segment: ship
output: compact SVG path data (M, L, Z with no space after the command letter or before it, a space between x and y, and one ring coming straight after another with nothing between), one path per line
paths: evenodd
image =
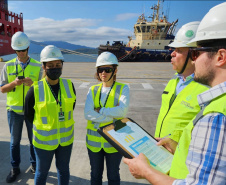
M2 56L12 54L16 52L11 48L11 41L12 35L18 31L22 31L23 32L23 13L17 14L8 10L8 0L0 0L0 56Z
M168 18L163 14L162 7L164 0L158 0L158 3L152 6L151 8L153 11L152 15L147 17L143 14L138 17L137 21L134 26L135 39L132 38L132 36L128 36L129 40L127 44L124 44L123 41L114 41L111 45L109 41L104 45L100 45L98 48L98 55L103 52L107 51L111 52L116 55L116 56L120 62L140 62L165 61L167 62L171 60L171 56L172 50L167 46L175 39L174 33L176 26L178 22L178 19L172 22L173 23L168 22Z

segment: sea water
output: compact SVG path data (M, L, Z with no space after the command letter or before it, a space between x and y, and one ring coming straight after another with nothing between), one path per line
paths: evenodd
M97 54L89 54L89 56L85 55L84 56L71 54L63 54L64 58L64 61L67 62L96 62ZM2 57L4 62L5 60L5 62L10 60L14 58L16 58L16 54L13 54L9 55L1 56L1 59ZM38 61L40 61L40 54L29 54L30 57Z

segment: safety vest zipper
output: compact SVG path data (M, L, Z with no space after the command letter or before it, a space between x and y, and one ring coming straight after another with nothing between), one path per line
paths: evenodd
M161 125L159 133L159 137L160 137L163 123L167 115L168 114L171 107L177 96L176 97L174 93L170 99L171 104L170 104L166 114L163 119ZM172 99L173 98L175 99Z
M24 111L25 107L24 109L25 97L25 92L24 94L25 89L24 82L23 85L23 108L22 109L24 113ZM23 77L24 75L24 69L23 71Z

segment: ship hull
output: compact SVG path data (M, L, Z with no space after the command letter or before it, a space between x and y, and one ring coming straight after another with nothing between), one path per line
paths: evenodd
M1 16L0 23L0 56L2 56L15 53L15 52L11 47L11 41L12 35L18 31L23 31L23 15L21 12L19 15L12 12L8 11L8 5L7 0L0 2L0 18Z
M132 48L123 46L116 46L100 45L98 49L98 54L99 56L102 52L106 52L107 51L112 53L115 54L119 61L120 62L170 62L171 60L171 52L173 51L167 50L155 50L137 49L136 47Z
M16 52L11 48L11 38L5 37L7 36L1 36L0 34L0 56L1 56L12 54Z

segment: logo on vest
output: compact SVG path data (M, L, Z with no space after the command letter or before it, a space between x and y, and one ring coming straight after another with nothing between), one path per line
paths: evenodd
M186 97L186 100L189 101L192 99L192 96L190 95Z
M194 109L195 108L191 106L190 103L189 103L185 101L181 101L181 104L190 109Z

